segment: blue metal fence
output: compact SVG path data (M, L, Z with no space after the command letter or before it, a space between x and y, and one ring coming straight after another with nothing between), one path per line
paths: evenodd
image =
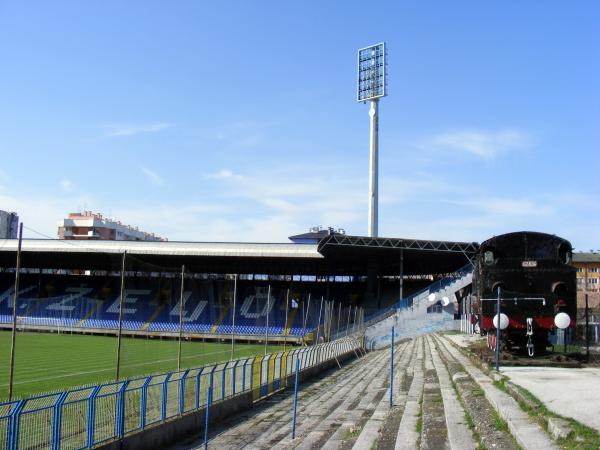
M75 389L63 392L47 394L0 404L0 448L10 450L48 449L55 450L71 450L91 448L101 443L119 438L143 430L147 427L190 412L204 409L210 386L213 403L252 391L255 401L285 387L286 377L295 373L296 360L302 370L354 350L359 346L358 341L350 337L324 344L251 358L243 359L175 372Z

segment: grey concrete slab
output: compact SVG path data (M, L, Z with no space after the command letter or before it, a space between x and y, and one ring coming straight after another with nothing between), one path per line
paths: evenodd
M485 338L477 334L473 335L461 334L449 334L444 336L457 345L464 348L469 346L478 341L485 340Z
M382 397L377 404L373 406L375 410L364 426L360 434L354 444L353 450L368 450L374 447L380 436L381 430L384 425L390 411L389 401L390 387L389 389L389 378L387 384L387 394ZM394 379L396 384L395 391L400 393L400 381L403 370L409 362L413 352L407 352L408 345L399 345L394 355ZM380 375L380 379L386 380L384 370Z
M395 446L395 450L412 450L417 448L417 442L420 436L416 429L417 422L421 407L419 403L423 392L424 379L423 368L424 364L423 362L424 356L422 342L421 338L417 338L417 345L414 351L417 355L413 366L414 374L412 382L407 396L407 400L398 431Z
M430 337L426 337L431 349L433 364L437 372L444 406L445 416L447 426L448 438L450 448L454 450L461 450L476 449L478 445L468 427L463 408L458 399L451 382L449 374L440 357L434 348Z
M506 421L511 433L522 447L527 450L548 450L553 449L558 450L557 446L540 426L532 422L524 411L520 409L516 401L510 396L494 386L491 378L486 375L452 345L447 338L438 340L452 356L455 360L459 362L483 390L486 398L496 410L502 419Z
M588 426L600 431L600 368L571 368L515 367L506 366L500 369L502 374L508 376L512 382L526 389L542 401L549 410L560 415L570 417Z

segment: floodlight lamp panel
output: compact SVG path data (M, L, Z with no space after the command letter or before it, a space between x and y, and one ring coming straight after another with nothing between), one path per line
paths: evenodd
M357 102L363 102L377 99L387 95L387 56L385 43L378 44L369 46L358 50L358 69L357 92Z

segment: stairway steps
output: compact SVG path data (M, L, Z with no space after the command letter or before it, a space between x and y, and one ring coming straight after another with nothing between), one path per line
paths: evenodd
M465 450L476 449L478 445L468 427L464 410L458 399L450 380L450 376L439 355L433 346L432 338L428 337L427 340L431 350L433 364L437 373L443 402L447 432L450 450Z
M389 392L389 386L385 394L379 401L375 408L373 413L364 426L353 447L355 449L370 449L376 444L380 437L381 431L387 420L390 415ZM405 371L411 360L414 349L414 340L411 345L407 345L401 350L395 351L394 366L394 392L392 392L393 400L393 408L399 406L397 402L399 397L403 407L404 402L404 398L400 396L400 389Z
M424 358L425 376L423 389L421 433L420 446L420 450L437 450L449 448L447 434L444 410L444 406L438 377L435 368L433 364L431 350L426 337L424 337Z
M471 376L483 391L486 398L503 420L507 422L509 430L522 448L526 450L543 449L553 450L558 449L557 445L553 442L547 433L537 424L531 421L526 413L520 409L516 401L512 397L496 388L493 384L491 378L486 375L457 350L453 346L445 337L437 340L448 354L455 360L464 367L465 371Z
M362 378L354 387L354 390L349 394L345 400L326 416L314 417L312 421L301 425L302 431L297 436L302 436L302 442L294 447L299 449L315 447L318 443L324 444L337 430L344 423L348 424L347 420L351 411L353 420L349 423L353 423L361 419L364 413L372 403L374 398L381 393L383 384L385 384L385 376L383 382L381 374L389 363L384 352L379 352L382 358L378 364L373 366L370 371L370 376ZM281 444L292 444L291 439ZM310 430L307 434L301 435L307 428ZM315 427L316 422L320 425Z
M424 355L423 350L422 339L417 338L415 348L416 355L413 365L413 378L408 393L403 415L398 429L395 447L396 450L414 450L417 446L420 434L417 430L417 424L421 409L421 400L423 392L424 383L423 364Z

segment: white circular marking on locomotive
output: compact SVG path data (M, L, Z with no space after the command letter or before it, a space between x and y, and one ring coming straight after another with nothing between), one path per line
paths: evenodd
M442 306L444 306L444 307L449 305L450 301L448 297L446 296L444 296L441 301L442 302Z
M436 299L436 295L435 293L431 293L430 295L429 293L428 300L430 302L434 302Z

